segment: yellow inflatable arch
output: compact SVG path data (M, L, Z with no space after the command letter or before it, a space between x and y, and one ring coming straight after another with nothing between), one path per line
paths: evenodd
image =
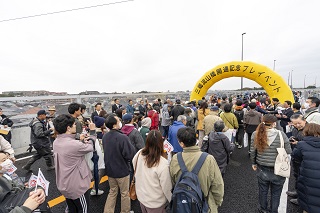
M282 103L287 100L294 102L294 98L292 92L290 88L282 77L278 74L272 70L265 66L255 63L247 61L235 61L219 65L205 73L196 84L190 96L190 101L195 100L201 100L206 94L208 90L212 85L221 80L226 78L233 77L243 77L254 81L264 88L270 98L278 98L281 104ZM226 86L225 90L228 90L228 86Z

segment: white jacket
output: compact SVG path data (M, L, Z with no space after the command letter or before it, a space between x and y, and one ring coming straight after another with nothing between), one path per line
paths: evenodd
M164 205L168 201L170 202L172 194L171 192L172 184L169 169L168 161L164 158L160 156L160 161L158 165L151 168L148 168L145 161L145 156L142 156L140 149L136 154L133 159L133 163L134 167L137 160L138 160L137 166L135 175L136 185L136 192L138 200L145 206L149 208L158 208ZM139 159L136 158L139 156Z
M6 152L10 154L10 157L14 157L14 150L11 145L8 141L4 139L4 137L0 135L0 151L2 151Z

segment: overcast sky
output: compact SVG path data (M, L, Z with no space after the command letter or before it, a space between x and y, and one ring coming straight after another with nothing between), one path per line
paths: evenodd
M45 90L61 92L76 93L87 90L97 90L101 92L167 91L192 90L195 84L205 72L220 64L241 59L241 34L245 32L244 39L244 60L250 61L265 65L272 69L276 59L275 71L287 80L289 71L293 70L293 87L303 87L303 81L306 74L306 85L313 85L317 76L320 84L320 43L319 14L320 0L301 1L293 0L269 0L265 1L249 0L228 0L223 1L203 0L135 0L129 2L82 10L0 23L0 59L1 81L0 91L35 90ZM115 0L70 0L66 1L58 0L47 1L43 0L0 0L0 21L8 19L108 3ZM211 89L240 89L240 78L229 78L212 85ZM245 80L244 87L259 86L252 81Z

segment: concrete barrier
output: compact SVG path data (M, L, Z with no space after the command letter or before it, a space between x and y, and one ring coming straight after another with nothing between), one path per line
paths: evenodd
M20 127L16 127L11 130L12 136L11 144L15 151L15 155L26 153L30 143L30 130L31 130L29 126L18 126Z

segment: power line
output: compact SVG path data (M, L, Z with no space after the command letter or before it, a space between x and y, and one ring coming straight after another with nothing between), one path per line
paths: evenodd
M18 20L23 19L32 18L42 16L57 14L62 13L75 11L80 10L89 9L98 7L107 6L115 4L126 3L135 0L123 0L125 1L113 2L104 4L89 6L85 7L77 8L66 10L59 11L47 13L40 14L28 16L15 18L10 19L0 20L0 22L5 22Z

